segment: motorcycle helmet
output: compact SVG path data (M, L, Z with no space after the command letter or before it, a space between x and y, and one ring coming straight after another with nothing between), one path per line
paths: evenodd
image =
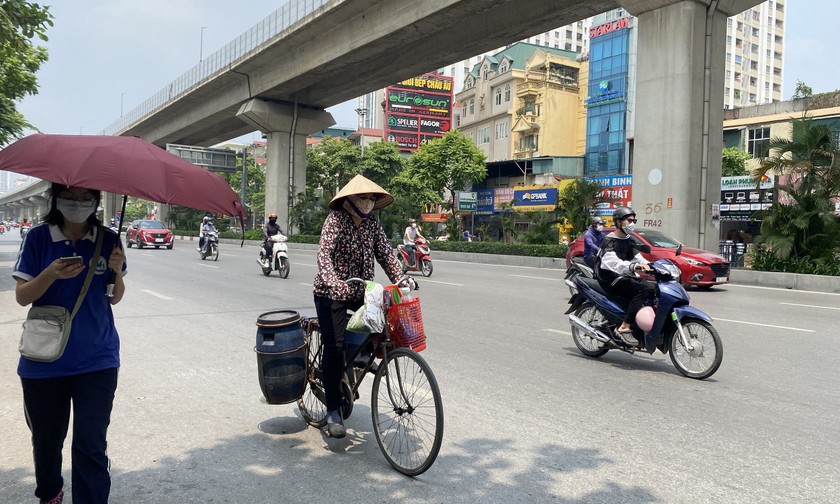
M636 215L635 211L631 210L633 209L625 206L617 208L613 213L614 224L631 216L635 217Z
M590 222L590 225L594 227L600 224L605 224L605 221L600 217L593 217Z
M416 221L414 218L410 218L408 221L408 223L409 225L417 222Z
M270 212L268 215L268 217L269 221L273 223L277 221L278 216L276 212Z
M205 224L209 222L210 221L210 217L208 216L204 216L203 219L203 223Z
M636 325L646 333L648 333L652 329L655 317L655 312L651 306L645 306L637 312L635 319Z

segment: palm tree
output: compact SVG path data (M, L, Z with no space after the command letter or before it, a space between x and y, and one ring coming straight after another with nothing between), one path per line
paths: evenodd
M757 181L771 173L777 174L776 188L780 197L764 214L761 226L761 237L756 241L766 244L765 251L780 259L809 257L814 260L831 260L836 252L840 231L831 200L840 197L840 163L836 128L825 124L814 124L808 117L793 121L792 139L774 138L768 143L769 152L773 154L762 159L761 165L752 173Z
M558 198L558 211L559 221L568 223L572 228L569 234L572 240L585 231L589 224L593 211L599 203L612 202L612 200L604 196L603 187L596 182L584 179L577 179L565 187Z

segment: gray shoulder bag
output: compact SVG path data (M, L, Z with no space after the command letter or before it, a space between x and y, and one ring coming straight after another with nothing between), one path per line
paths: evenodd
M104 235L101 229L97 229L96 247L91 262L88 266L88 272L80 293L72 313L68 312L66 308L52 305L31 307L25 320L19 346L20 354L30 360L40 362L52 362L58 359L63 355L68 341L73 319L77 313L87 293L100 257Z

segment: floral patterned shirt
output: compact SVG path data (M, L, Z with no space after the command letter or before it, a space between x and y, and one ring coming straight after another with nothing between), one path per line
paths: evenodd
M356 282L349 284L344 282L350 278L373 279L375 271L374 258L381 265L391 282L396 282L402 275L402 268L394 255L385 233L379 222L372 218L363 220L357 227L349 213L342 209L331 211L328 215L322 228L319 247L316 260L318 269L313 284L314 295L341 301L358 301L364 297L364 285Z

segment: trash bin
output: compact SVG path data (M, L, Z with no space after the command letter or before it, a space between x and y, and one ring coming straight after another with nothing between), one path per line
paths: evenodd
M284 404L293 402L302 397L306 386L306 355L307 351L304 332L301 326L301 317L298 312L291 310L278 310L260 314L257 320L256 347L259 379L261 388L265 398L269 404Z

